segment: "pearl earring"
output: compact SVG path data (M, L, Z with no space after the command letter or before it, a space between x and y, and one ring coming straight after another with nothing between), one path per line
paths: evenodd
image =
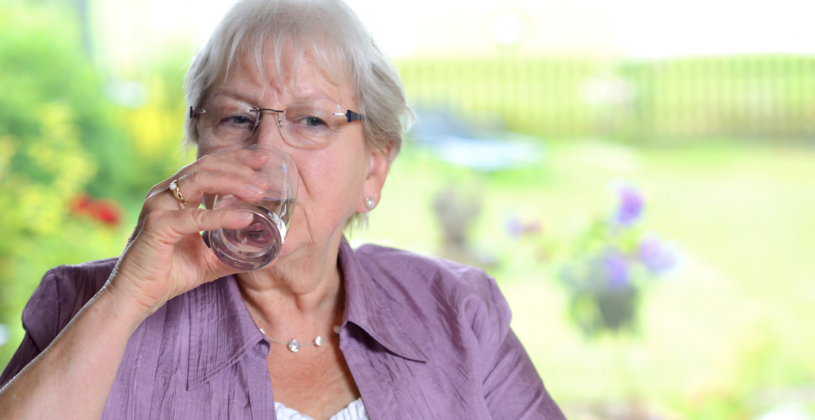
M365 197L364 203L365 207L369 210L373 209L375 207L376 203L372 198L368 197L366 199Z

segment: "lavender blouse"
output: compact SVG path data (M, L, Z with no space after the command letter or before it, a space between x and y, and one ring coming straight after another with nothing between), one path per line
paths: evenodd
M521 344L510 328L510 311L494 280L479 269L384 247L365 245L354 251L343 238L339 256L346 292L346 308L339 336L342 351L371 419L565 419L550 396ZM145 320L130 338L102 419L275 419L275 407L266 358L271 345L253 321L241 297L235 278L229 276L199 287L173 299ZM115 258L73 266L64 266L49 270L25 307L22 318L26 337L0 378L1 388L47 347L108 278L116 262Z

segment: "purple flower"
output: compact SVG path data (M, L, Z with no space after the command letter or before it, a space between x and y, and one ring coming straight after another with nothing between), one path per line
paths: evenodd
M523 221L517 216L509 216L505 221L505 229L510 237L517 238L527 235L534 235L542 233L542 227L539 220Z
M507 217L505 224L505 228L509 235L513 238L518 238L522 236L523 232L520 220L517 217L513 216L508 218Z
M677 264L677 256L675 252L656 237L646 237L640 242L639 249L639 259L652 273L658 275L674 269Z
M622 290L628 287L630 282L629 267L628 262L624 255L614 250L610 250L605 253L602 258L602 268L606 281L606 285L613 290Z
M640 192L634 187L628 184L623 184L618 187L617 192L619 203L614 219L615 223L620 226L628 226L634 224L642 215L644 204L644 199Z

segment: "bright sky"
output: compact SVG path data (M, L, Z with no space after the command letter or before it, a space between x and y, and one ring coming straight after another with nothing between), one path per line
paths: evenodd
M553 54L621 54L632 57L653 58L699 55L753 53L801 53L815 56L815 0L502 0L347 0L371 29L382 47L394 57L417 55L486 55L495 53L501 47L509 46L524 55ZM190 45L203 42L234 0L95 0L93 4L97 26L114 60L135 61L169 45Z
M815 1L809 0L608 0L618 7L610 8L617 42L626 55L641 57L659 57L683 55L697 55L730 54L763 52L815 54Z

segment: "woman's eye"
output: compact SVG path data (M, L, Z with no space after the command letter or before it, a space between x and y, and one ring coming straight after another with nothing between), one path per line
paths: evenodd
M227 117L225 122L238 125L249 124L252 122L247 118L243 116L229 116L231 117Z
M314 127L322 125L324 125L324 123L320 118L314 117L304 117L299 121L303 124L307 126Z

